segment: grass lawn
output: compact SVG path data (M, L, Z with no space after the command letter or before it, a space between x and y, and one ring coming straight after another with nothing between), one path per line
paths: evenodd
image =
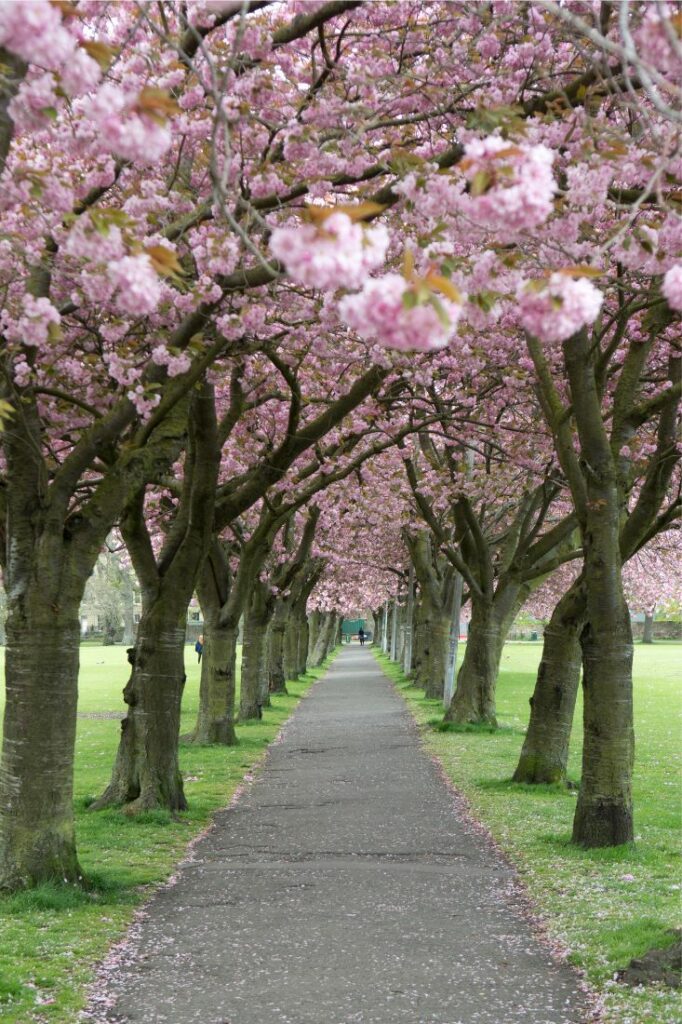
M518 758L528 717L528 705L541 652L541 643L508 643L505 647L498 690L499 731L437 731L443 712L439 702L426 700L385 656L377 655L386 671L395 681L420 725L426 749L440 760L450 778L470 802L473 811L515 863L552 936L569 946L571 961L584 969L591 984L604 996L608 1024L679 1024L682 1019L682 992L654 987L633 990L612 981L614 972L651 947L670 943L666 930L680 924L680 828L682 824L680 671L682 664L682 643L666 643L635 647L635 703L636 759L634 788L636 843L632 846L596 851L580 851L569 844L576 792L551 786L530 787L509 782ZM578 707L569 771L571 779L579 781L582 707Z
M242 778L260 758L305 691L323 671L319 670L288 686L290 696L273 697L273 707L265 711L263 720L238 727L239 746L232 748L182 746L180 760L190 810L174 821L166 812L153 812L130 819L116 810L89 813L85 807L108 783L120 732L119 720L82 718L78 724L75 778L76 829L80 863L95 888L87 894L69 887L46 887L0 899L0 1020L5 1024L74 1024L95 963L124 932L137 905L148 895L151 887L167 879L190 839L205 827L213 811L226 805ZM129 674L124 647L82 646L79 713L119 712L124 708L121 693ZM187 683L183 702L182 733L191 731L198 707L199 672L193 648L186 647Z

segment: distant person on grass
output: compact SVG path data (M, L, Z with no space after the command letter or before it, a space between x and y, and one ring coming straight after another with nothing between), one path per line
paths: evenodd
M365 638L365 633L362 627L358 630L358 636L360 643L361 646L364 646Z
M198 663L201 663L203 648L204 639L203 634L198 637L195 646L195 650L198 655Z

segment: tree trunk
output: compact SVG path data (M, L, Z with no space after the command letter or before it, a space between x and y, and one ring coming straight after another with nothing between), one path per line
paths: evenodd
M428 638L426 630L426 617L424 609L424 600L421 590L417 595L414 613L414 631L412 671L411 676L416 687L425 688L425 679L429 677L426 673L426 663L428 659L426 648Z
M312 663L313 654L321 626L321 614L317 609L308 615L308 647L307 658L308 662Z
M185 680L184 663L184 649L186 618L186 604L159 598L143 615L139 624L131 677L123 693L128 709L126 717L121 724L121 738L110 783L102 795L92 806L93 811L106 806L123 804L127 813L163 808L175 811L187 809L178 760L178 744L181 703Z
M596 384L588 335L584 330L564 344L564 358L569 377L573 409L580 440L584 495L580 500L580 510L587 611L587 624L581 636L583 666L584 730L582 776L573 826L573 842L587 848L619 845L633 840L632 776L634 753L632 682L633 651L630 618L622 587L621 522L626 503L619 484L618 469L602 419L600 397Z
M326 640L323 661L327 659L331 653L342 641L341 633L342 621L342 616L336 612L333 612L330 619L330 624Z
M176 812L187 808L179 766L179 737L181 704L185 680L184 661L187 611L198 576L204 564L212 536L214 500L220 452L218 441L213 390L206 385L193 397L182 494L157 557L146 524L144 487L130 502L121 521L121 529L142 587L142 611L133 658L133 672L123 695L129 709L121 727L121 738L110 784L93 808L123 803L128 813L163 808Z
M70 601L68 607L46 607L41 599L42 582L34 582L20 600L9 598L6 658L6 697L0 793L0 888L14 889L53 880L75 883L81 879L75 844L73 806L73 755L75 739L80 630L78 611L80 600Z
M286 619L284 637L284 671L286 680L295 681L299 675L299 658L298 654L299 636L299 622L292 606L289 604L288 613Z
M268 688L270 694L287 693L283 661L283 650L285 626L285 611L282 601L277 601L274 613L269 626L267 637L267 660Z
M632 664L633 652L629 611L622 591L618 505L605 487L607 493L601 505L594 503L600 513L590 512L585 537L585 576L587 596L587 624L581 636L583 669L584 737L581 783L573 826L573 842L587 848L619 845L633 840L632 779L634 744L632 687Z
M654 640L654 613L645 613L644 627L642 641L645 644L653 644Z
M328 654L333 641L336 625L336 616L332 611L323 613L322 621L311 661L311 667L316 668L321 666Z
M612 621L612 629L607 632L600 621L596 629L592 620L588 622L581 639L583 655L584 741L581 783L573 826L573 842L588 848L618 845L632 841L634 837L631 782L634 758L634 736L632 712L632 645L627 607L603 618Z
M204 619L204 649L202 657L199 709L196 725L187 741L202 745L216 744L231 746L237 743L235 727L236 667L238 633L244 594L232 576L227 555L219 540L214 538L197 583L197 591Z
M583 583L580 578L571 586L558 603L544 632L543 651L533 695L530 699L531 712L529 725L518 764L512 781L533 784L565 782L570 739L580 676L581 657L580 636L584 621L586 602Z
M204 646L202 654L199 709L196 725L187 741L200 745L236 745L238 741L235 731L236 660L238 623L231 622L223 623L218 616L207 618L206 606L202 604L204 611Z
M416 684L424 689L425 698L442 700L449 639L450 617L439 607L434 606L425 591L422 597L417 617L419 634L418 677Z
M492 601L473 595L471 599L472 612L463 662L458 674L455 694L445 714L445 721L456 723L476 723L496 725L495 689L502 649L507 633Z
M254 580L248 608L245 614L240 693L239 720L261 719L263 703L262 683L265 672L266 635L269 616L264 585L260 581Z
M302 612L299 616L298 635L298 645L297 666L299 675L305 675L308 665L309 627L304 607Z

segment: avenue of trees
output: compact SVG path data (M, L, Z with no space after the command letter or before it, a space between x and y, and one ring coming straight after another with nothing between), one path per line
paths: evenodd
M6 599L6 699L0 781L0 888L81 879L73 822L73 764L77 706L81 600L113 530L138 581L141 600L119 747L109 783L92 807L120 806L125 813L187 806L178 760L187 607L196 593L205 622L199 715L186 743L232 745L241 721L260 716L271 697L334 648L344 611L373 608L380 644L390 645L430 696L443 698L452 664L451 633L461 604L468 608L469 636L445 719L496 726L495 691L502 647L518 611L539 602L548 621L529 725L515 778L530 783L563 781L576 696L582 678L584 757L572 840L585 848L633 841L632 609L675 595L681 489L679 456L682 282L682 9L675 3L329 2L0 3L0 4L0 417L0 555ZM237 636L244 629L240 700L235 697Z

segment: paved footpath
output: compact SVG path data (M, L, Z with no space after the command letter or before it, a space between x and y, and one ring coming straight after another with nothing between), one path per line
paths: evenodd
M151 902L137 938L138 952L110 973L105 997L115 1008L94 1010L93 1019L130 1024L525 1024L577 1024L587 1018L575 973L553 963L503 890L514 878L509 868L455 810L453 796L422 749L409 713L367 649L346 647L286 725L283 742L272 747L255 781L235 806L218 814L215 827L197 844L194 860L182 867L178 883L159 892Z

